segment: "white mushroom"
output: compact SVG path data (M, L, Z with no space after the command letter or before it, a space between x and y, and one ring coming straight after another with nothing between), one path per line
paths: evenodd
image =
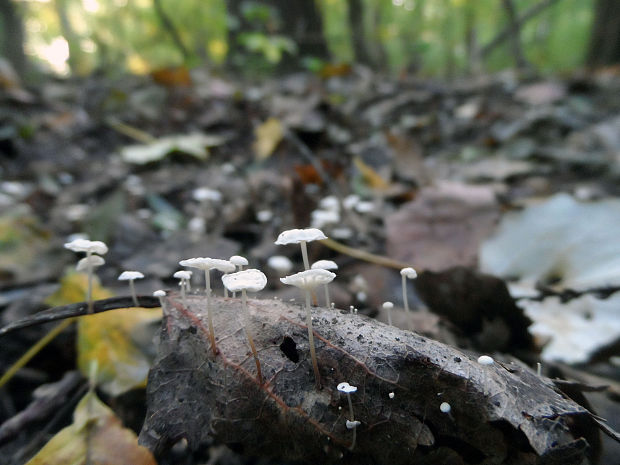
M229 258L229 261L236 267L237 271L239 271L243 270L243 267L248 265L249 263L247 259L247 258L238 255L234 255ZM236 296L236 292L233 292L233 298L237 297Z
M122 281L125 280L129 281L129 284L132 296L133 302L135 307L139 306L135 290L134 281L136 279L141 279L145 277L141 272L135 271L123 271L117 279Z
M441 412L447 414L449 414L451 411L451 405L447 402L442 402L439 407Z
M183 305L186 306L186 301L185 294L186 296L186 291L189 287L188 283L191 279L192 271L181 270L174 273L173 277L180 280L179 286L180 284Z
M313 368L315 376L315 381L317 389L321 388L320 375L316 356L312 326L311 308L310 305L311 291L318 286L326 284L332 281L336 275L329 271L321 269L313 269L300 272L280 279L282 283L295 286L305 291L306 313L306 321L308 332L309 344Z
M160 302L160 306L163 307L163 299L166 295L166 293L165 291L160 289L153 292L153 296L158 298Z
M105 264L105 260L101 257L97 255L93 255L85 257L79 260L76 266L76 271L87 271L96 268Z
M408 313L408 324L410 325L410 317L409 313L410 311L408 303L407 292L406 279L414 279L417 277L417 273L412 267L407 267L400 270L400 272L402 279L402 284L403 300L406 312Z
M346 427L353 430L353 436L351 445L348 449L352 451L354 448L356 440L356 429L361 423L361 422L354 420L354 415L351 397L350 394L357 392L357 387L344 382L338 384L337 389L341 392L347 395L348 402L350 415L351 419L346 419Z
M263 289L267 282L266 276L260 271L256 269L249 269L230 274L226 274L222 276L222 282L227 289L235 293L240 291L242 294L242 304L244 315L244 326L247 338L254 357L257 370L257 378L260 384L263 384L263 381L260 364L255 346L249 330L249 312L247 306L247 292L257 292Z
M207 307L209 331L209 335L212 348L213 354L217 355L214 330L212 319L211 299L210 269L224 269L230 265L235 266L226 260L203 257L199 257L182 260L178 263L182 266L196 268L204 271L205 275L205 286L207 298Z
M275 270L279 275L285 275L293 268L293 264L290 259L284 256L279 255L275 255L270 257L267 261L267 266Z
M311 265L311 269L315 269L334 270L338 269L338 265L334 261L328 260L320 260L315 262ZM330 298L329 293L328 284L324 284L325 294L325 306L328 307L330 306Z
M392 324L391 311L393 309L394 305L392 302L388 301L387 301L382 304L382 308L387 311L388 323L391 327Z
M105 255L108 251L108 247L103 241L91 241L83 238L79 238L64 244L64 247L75 252L84 252L87 254L86 261L79 260L78 267L80 266L80 262L86 267L88 275L88 286L87 291L88 311L89 315L93 311L92 290L93 268L101 265L106 262L98 263L98 260L91 261L90 259L94 254Z
M64 244L64 247L72 251L77 252L84 252L88 255L95 254L101 255L105 255L108 251L108 247L104 242L100 241L93 241L85 239L76 239L72 241Z
M276 245L283 245L295 243L299 243L301 247L303 261L305 270L310 269L307 251L307 242L327 239L327 237L320 229L314 228L308 228L306 229L294 229L285 231L280 234L275 242Z

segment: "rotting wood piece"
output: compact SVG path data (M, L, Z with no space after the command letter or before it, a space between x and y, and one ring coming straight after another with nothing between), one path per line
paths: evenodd
M323 308L313 308L313 323L323 390L315 390L303 309L298 306L272 300L249 300L251 327L263 369L264 385L257 384L254 363L240 322L241 301L230 299L215 299L214 321L219 352L215 357L209 349L204 296L188 296L185 308L176 294L166 297L158 357L148 377L146 421L139 442L160 455L182 437L194 448L206 441L208 435L243 452L311 463L403 464L407 463L578 464L585 458L586 441L571 434L572 418L590 413L555 389L552 382L516 364L479 365L475 359L451 347L356 314ZM346 428L347 400L335 387L343 380L359 387L353 402L356 420L361 421L354 450L348 451L353 433ZM452 405L449 416L438 409L443 401Z

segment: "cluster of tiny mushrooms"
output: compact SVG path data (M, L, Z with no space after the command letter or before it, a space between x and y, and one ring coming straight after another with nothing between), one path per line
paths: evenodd
M207 302L207 313L210 342L214 357L218 355L212 316L210 270L217 270L223 273L222 278L226 298L231 291L235 299L237 291L241 293L245 333L254 358L257 370L257 380L260 385L264 383L257 351L247 323L250 316L247 305L247 292L258 292L266 286L267 278L259 269L243 269L249 264L246 258L236 255L227 260L204 257L191 258L179 261L181 266L204 271ZM316 228L286 230L281 233L274 243L278 245L300 244L304 267L304 271L280 278L282 283L300 288L305 294L306 324L308 331L309 346L316 388L321 390L321 380L315 351L311 311L311 296L317 287L324 285L326 307L330 307L328 284L337 276L331 270L338 269L338 265L330 260L320 260L310 265L308 260L307 243L312 241L328 239L323 232ZM78 261L76 269L80 271L86 271L88 275L87 299L88 303L88 314L93 312L92 284L94 269L106 263L101 256L107 253L108 249L105 243L79 238L65 244L65 248L75 252L84 252L87 256ZM346 428L352 430L353 435L350 450L354 449L356 438L356 428L362 423L354 419L354 415L351 394L356 392L358 388L342 381L336 389L347 396L350 419L346 419ZM186 306L186 294L190 289L191 270L181 270L174 273L173 277L179 279L182 303ZM134 280L144 278L143 273L136 271L124 271L117 280L128 280L134 305L139 306L134 286ZM410 312L407 295L406 279L416 279L417 273L412 267L401 269L403 301L406 312ZM285 257L275 256L272 268L290 271L290 261L286 264ZM392 326L391 311L394 306L393 302L384 302L382 306L387 312L388 324ZM477 360L480 365L493 365L494 361L489 355L482 355ZM451 415L451 405L447 402L442 402L438 408L443 414ZM152 294L159 298L163 307L163 298L167 293L162 290L157 290ZM388 398L394 399L395 393L390 391Z

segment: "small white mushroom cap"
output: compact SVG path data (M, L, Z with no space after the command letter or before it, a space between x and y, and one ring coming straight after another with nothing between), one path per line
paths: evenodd
M259 222L264 223L268 222L269 221L273 218L273 212L270 210L261 210L256 213L256 216Z
M360 198L357 194L353 194L346 196L343 200L343 207L349 210L352 209L360 202Z
M357 391L357 387L353 386L346 382L342 382L337 385L337 390L339 391L347 394L354 393Z
M227 260L211 258L207 257L196 257L182 260L178 263L182 266L194 268L202 270L206 270L217 269L224 272L228 272L226 270L234 271L234 265Z
M276 245L283 245L304 242L311 242L311 241L327 239L327 237L320 229L314 228L309 228L305 229L293 229L284 231L280 234L275 242Z
M64 247L75 252L80 252L93 253L103 255L108 252L108 247L104 242L100 241L93 241L85 239L76 239L72 241L64 244Z
M143 273L136 271L123 271L119 276L117 279L122 281L125 280L129 280L140 279L144 278L144 277Z
M327 284L332 281L336 276L336 274L326 270L320 269L310 269L291 275L279 279L283 284L291 285L306 290L311 290L321 285Z
M354 210L358 212L359 213L369 213L375 210L375 206L373 202L369 201L360 201L354 206Z
M487 355L483 355L477 358L478 363L482 365L491 365L494 363L494 359L491 357Z
M311 265L311 269L322 269L327 270L338 269L338 265L333 261L329 260L320 260L315 262Z
M409 279L414 279L417 277L417 273L414 268L409 267L407 267L400 270L401 277L402 276L404 276Z
M320 200L319 205L320 208L326 210L339 211L340 209L340 203L337 197L335 196L327 196Z
M190 271L185 270L181 270L176 272L173 274L173 277L179 279L183 279L187 280L191 279L192 272Z
M387 301L382 304L382 308L387 310L389 309L393 309L394 305L392 302L388 301Z
M90 267L95 268L101 266L105 264L105 260L101 257L97 255L91 255L91 256L83 258L79 260L76 267L77 271L81 271L86 270Z
M354 429L360 425L361 425L361 422L356 420L354 421L346 420L346 425L347 429Z
M223 195L219 191L205 187L200 187L195 189L192 193L193 198L198 201L203 201L207 200L217 202L221 201Z
M247 258L238 255L234 255L229 258L229 260L233 265L238 266L247 266L249 263L247 259Z
M390 399L394 399L395 395L395 393L394 392L390 392L388 395L388 396Z
M156 297L164 297L166 296L166 292L165 291L160 289L153 292L153 296Z
M328 210L318 209L311 212L311 223L314 228L320 228L332 224L336 224L340 222L340 213L336 210Z
M263 289L267 283L267 279L264 273L256 269L248 269L225 275L222 276L222 282L227 289L232 292L239 292L243 290L251 292L257 292Z
M270 257L267 261L267 266L275 270L280 273L286 273L290 271L293 267L292 261L288 258L284 256L278 255Z
M448 412L449 414L451 410L451 406L449 403L445 402L444 402L440 404L440 411L447 414Z

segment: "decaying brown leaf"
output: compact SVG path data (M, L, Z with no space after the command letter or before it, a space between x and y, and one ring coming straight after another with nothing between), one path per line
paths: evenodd
M208 343L205 299L200 296L187 297L187 308L175 294L166 298L158 359L149 376L147 420L140 435L140 442L159 455L182 437L196 448L210 436L247 453L298 460L304 463L404 463L577 464L583 459L586 441L571 432L572 420L589 412L560 394L550 381L515 363L484 366L464 353L443 344L345 311L313 308L313 326L323 390L315 390L303 310L296 305L270 300L250 300L249 326L259 353L265 384L259 384L242 325L240 300L216 298L214 319L219 355L212 356ZM335 388L343 381L358 387L352 397L355 420L360 421L355 446L345 420L350 419L347 398ZM438 406L445 401L451 405L450 413L443 413Z

